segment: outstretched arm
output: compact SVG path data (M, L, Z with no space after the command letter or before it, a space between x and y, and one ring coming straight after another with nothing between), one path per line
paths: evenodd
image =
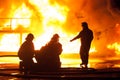
M81 37L81 36L80 32L77 36L70 40L70 42L71 42Z
M77 39L77 36L72 39L69 41L71 42Z

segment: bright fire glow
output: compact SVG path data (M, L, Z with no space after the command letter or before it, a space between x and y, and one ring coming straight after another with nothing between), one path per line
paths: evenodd
M119 40L120 34L120 21L119 14L115 15L117 9L114 13L113 10L108 7L109 2L108 4L105 0L94 0L93 2L89 0L75 0L77 1L71 0L1 0L0 3L0 15L1 13L0 22L0 51L1 55L5 53L10 54L16 54L20 46L25 39L26 35L30 32L34 34L35 38L33 42L34 42L35 48L37 50L39 49L47 43L51 38L54 33L58 33L60 36L60 43L62 44L63 50L62 54L60 55L61 57L61 62L66 65L62 65L63 67L72 65L72 67L77 65L77 68L81 62L80 59L79 55L79 51L81 44L79 39L72 42L70 42L70 39L77 35L77 32L80 31L80 24L82 21L86 21L89 23L89 27L93 30L94 34L94 38L90 51L90 62L89 66L99 66L98 64L94 65L91 65L91 63L100 62L100 64L103 62L102 68L106 63L111 65L119 63L120 53L120 38ZM11 61L12 62L16 62L17 60L6 60L9 58L5 58L6 63L7 62ZM110 1L112 0L108 0L106 1ZM91 58L93 59L95 60L91 60ZM2 59L1 58L0 63ZM73 54L76 53L78 54ZM64 57L62 56L65 55ZM113 62L110 61L112 60Z
M2 39L0 43L1 46L2 44L2 47L0 47L0 50L7 51L13 51L15 49L16 51L19 47L19 36L15 34L7 35L5 34Z
M12 30L15 30L17 27L19 27L19 26L23 26L24 28L26 28L30 26L30 23L32 21L28 20L32 16L32 11L27 8L27 6L24 3L20 7L16 9L13 14L10 15L13 15L13 18L10 19L8 19L8 22L5 23L4 25L7 25L7 27L10 27ZM10 21L9 21L10 20ZM9 25L9 26L8 26Z
M114 51L118 54L120 54L120 44L116 42L112 44L107 46L110 50L111 49L116 50Z
M0 51L18 51L19 48L21 44L20 41L20 35L18 34L23 34L22 37L22 42L24 41L27 34L23 32L22 33L22 29L27 28L31 29L29 31L31 32L35 35L35 37L34 41L33 41L35 45L35 49L37 50L39 49L47 43L50 39L54 33L59 33L60 37L60 43L62 44L63 48L63 53L79 53L80 45L80 40L77 40L73 42L69 42L71 41L69 40L75 36L75 34L70 35L66 32L64 32L62 28L67 19L68 11L69 13L69 8L66 6L61 5L55 2L56 3L50 3L49 0L29 0L30 3L36 7L34 9L37 11L35 12L31 9L31 8L24 4L24 3L15 10L14 10L12 14L9 14L13 16L13 18L9 19L8 20L4 25L9 25L8 28L6 28L4 29L17 31L19 32L14 34L14 32L9 34L3 34L1 38L0 47ZM80 60L78 58L74 60L70 59L67 60L63 58L62 59L61 61L64 63L62 64L67 64L67 66L71 66L68 64L73 64L75 66L77 64L78 64L77 67L79 67ZM40 25L43 29L43 33L38 32L38 31L33 32L31 31L34 31L34 26L32 25L37 24L38 27ZM39 15L40 21L39 23L32 22L33 20L37 20L33 18L35 13L37 13L38 17ZM91 47L90 52L96 52L96 48L95 47ZM41 34L36 34L39 33ZM64 65L62 66L65 67ZM4 30L3 28L2 30ZM90 67L90 64L89 65Z
M62 28L62 27L66 21L67 16L69 11L69 8L66 6L61 5L55 2L51 4L49 0L29 0L30 3L34 6L37 11L37 13L41 15L41 25L43 29L44 32L38 36L38 34L34 34L34 31L33 34L36 35L34 41L36 51L38 49L40 49L40 47L46 44L50 39L54 33L59 33L60 37L60 42L62 43L63 47L63 53L77 53L79 52L80 42L81 41L77 40L71 43L71 42L68 41L76 35L68 35L68 33L63 31ZM10 25L11 29L12 30L16 30L17 28L20 30L22 31L21 28L20 29L18 28L21 27L22 27L26 28L31 27L30 31L34 30L32 29L34 28L30 26L34 24L33 22L32 24L32 16L34 15L33 10L29 8L24 3L12 12L13 19L8 20L4 25ZM20 39L18 35L16 37L16 34L15 34L2 35L2 36L0 44L0 50L3 51L17 51L20 45ZM91 48L90 52L92 52L96 51L95 47ZM22 37L22 42L23 42L26 36L27 35L23 36ZM12 41L8 41L9 38ZM13 45L14 44L16 45Z
M14 12L14 16L12 17L19 18L27 18L25 19L13 19L12 22L12 29L16 29L17 27L17 26L21 25L25 27L26 28L27 26L28 28L30 24L30 20L26 19L31 17L32 13L27 7L24 3L20 6L22 7L20 7Z

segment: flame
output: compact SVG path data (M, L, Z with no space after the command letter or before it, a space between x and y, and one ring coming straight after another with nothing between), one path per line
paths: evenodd
M69 40L75 36L75 34L69 35L69 33L64 31L63 29L64 27L65 22L66 24L68 14L70 10L68 6L58 4L57 2L52 3L50 0L30 0L28 1L31 5L27 5L24 3L20 4L22 5L20 6L11 12L13 13L9 14L12 16L5 24L4 22L4 28L5 28L7 24L7 28L8 26L7 30L13 30L13 33L7 34L3 34L1 38L0 47L0 51L13 51L17 52L21 44L20 41L20 36L22 32L22 41L23 43L26 36L28 34L21 31L25 31L22 29L29 29L29 32L32 32L35 36L34 42L35 46L36 51L37 50L39 49L47 43L50 39L54 33L59 33L60 37L60 43L62 44L63 48L63 53L79 53L80 45L80 40L77 40L71 43ZM62 59L61 61L66 64L71 64L72 59L67 60ZM95 47L96 46L92 46L90 50L90 53L95 52L97 51ZM80 62L77 58L75 61L74 59L72 63L75 64L75 62L79 64ZM14 31L19 31L18 33L14 33ZM39 26L40 28L36 27ZM32 8L30 6L32 5ZM37 17L38 19L35 18ZM33 8L34 6L34 10ZM4 30L3 28L2 30ZM11 39L12 37L12 41ZM79 66L78 64L77 66ZM35 15L36 14L38 15ZM35 29L36 28L38 29ZM90 67L90 64L89 65Z
M0 44L1 45L2 45L0 48L1 51L11 51L18 50L19 46L19 36L15 34L10 34L12 35L5 34L2 38Z
M116 52L118 56L120 53L120 43L114 42L116 43L110 44L107 46L110 50L111 49L115 50L115 54Z
M14 12L14 14L13 14L14 16L13 17L15 17L15 18L21 18L21 19L14 19L12 20L12 28L13 30L17 28L17 26L21 25L24 26L24 28L26 28L30 26L30 23L32 21L28 20L32 16L32 11L27 8L27 6L24 3L18 9L16 9L16 11ZM23 18L23 19L22 19ZM26 19L25 18L26 18ZM28 19L27 18L28 18Z
M39 17L42 19L41 24L43 28L44 32L43 34L40 34L40 36L35 37L34 43L35 45L35 49L39 49L48 42L54 33L59 33L60 37L61 35L60 42L62 43L63 47L63 53L78 53L79 51L80 41L78 40L71 43L68 41L74 36L72 35L68 35L68 33L63 31L62 28L62 27L66 21L67 16L69 11L69 8L66 6L61 5L56 2L52 3L51 4L49 0L29 0L30 3L36 7L36 9L38 12L42 17ZM33 23L32 22L32 15L34 15L33 11L29 8L28 7L28 6L24 4L26 3L24 3L14 11L13 12L11 15L13 15L13 17L14 18L10 19L10 23L9 21L4 24L5 25L10 25L12 30L18 29L16 28L23 26L21 27L27 28L31 26L31 24L35 24ZM17 46L20 46L20 43L18 39L21 39L17 37L19 36L15 34L10 34L8 35L3 35L1 43L2 47L1 45L0 49L4 51L4 50L7 51L17 51L19 47ZM94 52L95 51L95 47L91 48L90 52ZM8 44L8 39L11 39L11 37L13 42L9 42ZM26 33L22 38L24 39L26 35ZM9 44L13 46L13 47L6 45ZM31 28L31 32L32 30L34 28ZM12 45L15 44L17 45ZM17 43L14 43L15 42Z
M24 26L24 28L26 28L30 26L30 22L32 22L28 19L32 16L32 11L31 10L27 8L27 6L23 3L20 7L15 10L11 15L13 15L13 18L10 18L9 21L4 24L4 26L7 25L7 27L10 27L10 29L14 30L19 26Z
M95 53L93 57L97 55L100 59L100 56L106 56L111 55L113 58L117 53L117 57L120 53L120 45L118 37L120 36L120 24L118 19L119 19L117 15L113 14L113 10L112 12L109 7L105 8L107 7L106 1L95 1L95 0L92 2L89 0L84 1L80 0L75 1L71 0L66 0L62 1L56 0L24 0L20 1L20 4L18 1L12 0L13 4L11 6L11 1L4 1L8 3L7 4L6 6L3 2L0 6L0 13L1 13L6 17L11 16L8 18L4 19L0 19L0 31L2 32L0 38L0 51L13 51L17 52L21 44L20 38L21 39L23 43L28 32L24 32L24 30L27 30L35 35L34 43L35 45L35 49L38 50L48 42L54 33L58 33L60 36L60 41L63 46L63 53L79 53L80 45L81 47L80 40L77 40L73 42L68 41L78 34L76 33L78 32L74 32L80 30L79 26L78 28L80 22L83 21L88 21L95 34L95 38L94 38L97 43L92 43L91 50L90 48L90 53ZM62 61L66 64L73 63L74 65L75 61L78 65L81 62L77 60L78 58L71 56L75 58L73 61L73 58L71 59L66 60L62 59ZM113 40L110 38L113 34ZM4 6L6 7L9 9L4 9ZM110 52L111 50L115 52ZM96 52L98 53L100 54L96 54ZM71 32L72 30L72 33L68 33ZM96 13L100 12L99 13L99 14ZM100 45L103 44L103 46ZM91 66L90 63L89 66ZM18 3L16 4L13 3ZM9 6L10 8L7 7ZM103 16L102 18L100 17ZM2 22L2 27L1 25ZM116 24L115 26L113 25ZM22 33L22 38L21 36ZM105 52L106 54L103 53Z
M95 45L94 47L91 47L90 52L90 53L97 52Z

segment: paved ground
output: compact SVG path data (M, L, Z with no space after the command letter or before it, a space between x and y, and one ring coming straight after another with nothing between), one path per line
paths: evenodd
M106 79L110 78L113 79L120 78L120 68L113 68L99 69L87 68L89 69L74 68L62 68L58 71L48 72L32 72L28 74L21 73L18 69L0 69L0 78L4 80L9 80L7 79L11 80L10 79L14 80L29 79L34 79L32 80L36 79L34 80L39 79L48 79L46 80L53 79L68 79L66 80L71 79L96 79L94 80L102 79Z

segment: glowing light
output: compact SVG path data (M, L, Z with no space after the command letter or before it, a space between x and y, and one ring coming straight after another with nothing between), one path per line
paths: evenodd
M35 48L36 50L41 48L41 46L44 46L50 39L54 33L59 33L60 37L60 41L63 46L63 53L79 53L80 45L81 45L79 40L72 42L72 43L69 41L71 37L75 36L76 35L69 36L67 32L63 32L63 30L62 28L64 24L66 21L67 16L69 11L69 8L67 6L61 5L56 2L52 3L48 0L29 0L29 3L36 9L38 13L37 15L39 15L43 17L39 17L37 18L41 18L41 25L44 31L41 35L40 33L39 36L35 36L34 45L35 43ZM4 24L7 25L9 24L11 26L12 30L14 30L18 28L19 29L19 27L23 27L21 28L20 29L28 28L26 27L31 27L30 29L32 32L33 28L33 27L30 26L35 24L36 23L32 23L32 16L34 15L33 11L31 7L27 7L30 5L26 5L24 2L23 4L16 9L17 10L12 11L13 18L16 18L11 20L11 25L9 21ZM5 48L7 51L13 51L11 50L17 51L19 46L20 46L18 38L16 40L16 35L14 35L13 37L12 35L12 40L17 43L17 45L13 47ZM7 40L10 38L4 38L6 36L2 35L4 36L1 43L1 45L4 45L4 47L7 47L7 44L2 44L8 42ZM94 47L90 49L90 52L96 52L95 47ZM11 43L8 44L15 44L11 42ZM25 37L24 35L23 40ZM14 6L13 4L12 6ZM34 35L36 35L35 33Z
M91 47L90 49L90 53L94 52L98 52L97 51L95 47Z
M116 42L112 44L107 46L107 48L115 50L116 53L119 54L120 54L120 44Z
M32 11L28 9L26 5L24 3L17 9L16 10L14 13L14 14L13 18L17 18L18 19L13 19L12 22L11 26L12 24L12 29L14 30L15 29L20 25L22 25L24 28L29 27L31 21L28 19L31 17L32 13Z
M33 6L36 11L38 16L41 16L39 17L41 21L39 25L43 28L43 33L41 34L34 34L34 32L32 33L36 36L35 37L34 41L33 41L35 45L35 49L37 50L39 49L47 43L50 39L54 33L59 33L60 37L60 41L63 47L63 53L79 53L80 45L80 40L77 40L73 42L68 41L75 35L70 35L66 32L64 32L62 28L66 21L69 10L70 9L66 6L61 5L55 2L51 4L49 0L29 0L29 3ZM20 28L18 27L23 27L19 29L29 28L31 31L35 28L32 26L31 28L31 25L37 24L33 22L32 23L32 18L35 14L34 10L30 7L28 8L29 4L28 7L24 2L23 4L16 9L17 10L12 11L12 13L11 15L16 19L10 19L12 20L7 22L3 25L9 25L11 26L11 30L15 30ZM3 35L2 39L1 40L0 46L0 50L9 51L18 51L18 50L20 46L20 40L19 36L13 33L12 35ZM74 59L70 59L62 58L61 56L61 61L63 65L62 66L62 67L69 66L69 68L72 63L73 65L71 67L80 67L81 60L78 57ZM91 48L90 52L92 52L96 51L95 47ZM23 37L22 35L23 40L23 42L26 36L26 34L25 33ZM11 39L11 41L8 41L8 39ZM74 58L74 56L71 57ZM10 46L7 45L9 44ZM77 66L76 65L77 63Z
M19 46L19 36L15 34L10 34L12 35L5 34L2 38L2 40L0 42L0 51L14 51L18 50Z
M68 7L65 6L61 6L57 3L52 4L48 1L50 0L39 0L33 1L35 0L30 0L29 2L34 5L37 9L40 14L41 12L42 18L42 26L44 30L44 34L39 37L39 40L35 40L35 45L40 47L41 46L46 43L46 42L50 40L51 36L55 33L59 33L60 35L60 36L64 34L62 31L62 27L66 20L67 14L69 10ZM64 44L63 45L63 46L67 43L63 43L65 41L64 39L61 38L63 37L59 38L63 40L62 42L61 40L59 41Z

